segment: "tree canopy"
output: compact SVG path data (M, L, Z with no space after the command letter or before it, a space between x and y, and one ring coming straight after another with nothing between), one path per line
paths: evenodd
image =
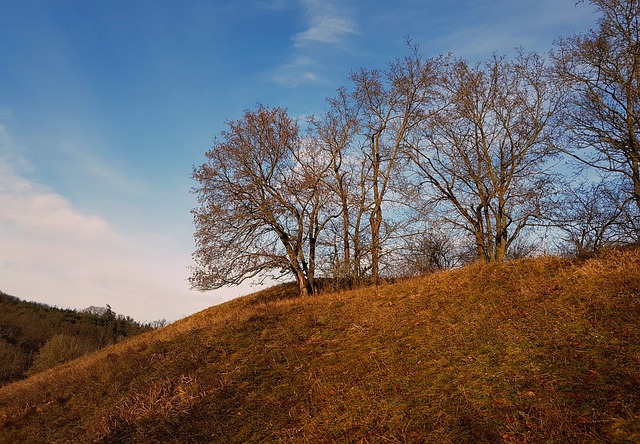
M519 50L513 59L497 55L475 63L449 55L423 58L417 45L408 40L409 55L390 62L384 69L354 69L347 87L340 87L323 113L302 122L289 116L285 108L260 106L229 122L206 154L207 161L193 170L199 207L194 210L196 248L191 284L203 290L238 284L247 279L294 276L301 294L317 293L319 278L347 286L478 260L497 263L530 252L546 252L541 240L552 232L557 243L595 250L610 242L638 240L640 205L640 8L638 0L591 0L601 13L598 29L559 40L549 58ZM580 160L579 181L563 166L568 159Z

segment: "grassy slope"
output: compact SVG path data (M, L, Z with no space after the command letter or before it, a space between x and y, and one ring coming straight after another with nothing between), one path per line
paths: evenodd
M640 250L626 250L579 262L549 258L520 261L500 266L478 265L390 285L304 299L283 297L285 288L281 287L216 306L158 331L144 334L58 368L0 389L0 442L296 442L435 442L439 443L478 442L640 442Z

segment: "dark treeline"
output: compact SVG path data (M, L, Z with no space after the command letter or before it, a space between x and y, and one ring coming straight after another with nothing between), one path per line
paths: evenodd
M127 337L133 336L160 326L162 322L151 324L141 324L128 317L116 314L109 307L88 309L84 311L77 311L53 307L43 304L24 301L12 296L0 292L0 385L17 380L117 342Z
M638 0L590 0L600 13L597 29L558 40L548 57L519 50L514 58L496 55L476 64L449 54L426 58L415 43L407 41L409 56L392 61L383 69L360 68L351 73L349 84L328 100L325 112L302 123L288 115L286 108L260 106L229 122L206 155L207 161L193 170L199 207L194 210L196 249L191 284L202 291L269 276L293 275L302 295L317 292L320 277L345 287L386 278L424 273L477 260L499 263L512 258L548 252L578 254L638 240L640 204L640 5Z

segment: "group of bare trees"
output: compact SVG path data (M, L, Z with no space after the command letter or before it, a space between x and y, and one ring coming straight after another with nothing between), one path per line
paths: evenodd
M578 186L571 188L567 214L560 214L562 226L577 251L596 249L613 242L625 242L637 240L640 199L640 66L640 2L636 0L591 0L601 13L596 30L559 40L552 55L557 76L567 91L567 111L563 115L566 152L576 160L581 167L583 179L577 180ZM590 180L585 184L584 176Z
M529 250L524 240L551 230L576 250L597 249L611 242L636 240L640 205L640 24L639 0L590 0L602 13L597 30L558 41L549 63L541 56L520 51L513 60L496 56L476 64L450 56L422 58L416 45L409 42L410 55L379 70L361 69L351 74L350 85L328 101L325 112L308 120L304 128L283 109L260 106L228 124L207 154L207 162L193 169L199 206L194 212L196 248L191 283L198 289L212 289L270 275L294 275L302 295L316 293L320 276L350 287L365 281L376 283L383 276L429 271L472 259L496 263ZM568 159L576 163L581 186L570 185L577 180L563 167Z

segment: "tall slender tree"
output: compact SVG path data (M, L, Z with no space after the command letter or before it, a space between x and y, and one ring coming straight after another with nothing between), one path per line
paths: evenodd
M331 256L330 275L339 280L341 285L350 285L359 283L364 277L362 262L368 247L362 243L362 233L365 228L363 219L367 210L366 190L364 180L365 161L359 156L360 151L354 146L360 123L359 118L360 104L353 100L344 88L340 88L334 98L328 99L328 109L319 117L311 119L312 127L315 135L314 139L321 152L330 162L330 173L325 179L339 209L339 217L335 220L334 236L326 240L332 244L334 250Z
M418 46L408 43L413 51L411 55L395 61L384 71L362 69L352 74L351 79L354 85L353 97L360 104L362 121L361 128L363 156L366 160L366 179L370 192L369 224L371 239L371 278L376 283L380 276L380 262L383 239L382 229L384 225L383 207L396 179L403 175L398 168L402 165L403 147L406 136L420 120L422 111L429 101L434 83L438 59L423 59L418 52Z

